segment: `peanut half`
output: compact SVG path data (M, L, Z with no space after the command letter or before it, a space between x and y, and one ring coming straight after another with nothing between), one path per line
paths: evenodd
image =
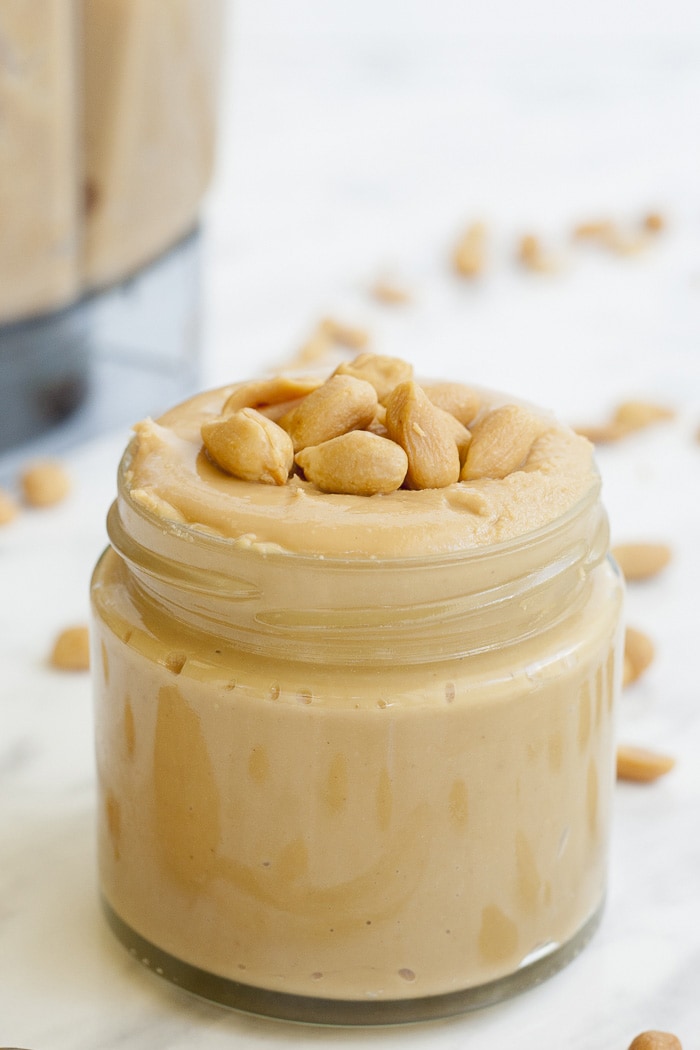
M617 749L617 778L621 780L629 780L639 782L652 782L669 772L675 765L675 758L652 750L626 745L620 745Z
M221 414L225 416L243 408L253 408L258 409L291 401L305 396L321 385L322 380L317 378L299 379L278 376L268 379L252 380L235 388L224 404Z
M638 629L628 626L625 632L623 666L623 686L627 686L639 679L653 661L654 655L654 645L648 635Z
M421 385L424 391L432 403L456 418L463 426L468 427L477 415L480 405L480 397L478 393L466 385L455 382L437 382Z
M637 431L663 421L667 421L674 418L675 412L667 406L643 400L627 400L620 403L614 410L610 418L600 424L580 425L574 427L576 433L587 438L595 444L603 444L618 441Z
M544 422L519 405L506 405L489 412L472 427L472 438L464 466L460 475L460 480L469 481L486 477L502 479L520 467L525 461L534 441L544 430Z
M77 671L89 669L89 635L87 626L78 625L62 630L55 640L49 659L51 666L58 670Z
M393 441L364 430L354 430L315 446L306 447L296 455L296 462L302 469L307 479L322 491L332 493L368 496L393 492L403 483L408 467L408 459L403 449Z
M319 329L327 335L331 341L349 349L360 350L365 348L370 340L370 335L366 328L341 322L333 318L327 317L320 322Z
M28 466L19 478L24 499L28 505L36 507L45 507L52 506L64 500L70 492L71 486L71 480L66 470L60 462L49 460L35 462Z
M453 252L452 261L455 272L462 277L471 278L477 277L484 271L486 259L486 225L480 222L470 225L459 240Z
M399 358L367 352L359 355L349 362L343 362L335 370L335 375L349 375L370 383L375 389L379 402L382 404L397 384L413 377L413 366Z
M613 413L612 422L631 431L642 429L659 422L667 421L674 418L676 412L667 406L644 400L626 400L619 404Z
M447 420L444 413L431 402L420 386L410 379L397 385L386 402L386 428L389 437L403 448L408 458L408 469L405 481L406 486L413 489L440 488L457 482L460 474L460 458L452 423Z
M612 548L612 554L616 561L626 580L631 581L646 580L660 573L670 562L672 554L671 549L667 544L659 543L627 543L617 545Z
M19 508L16 501L11 494L3 489L0 489L0 525L8 524L19 514Z
M636 1036L627 1050L682 1050L682 1045L680 1041L674 1034L666 1032L654 1030L648 1030Z
M214 463L228 474L245 481L281 485L285 484L293 465L294 452L291 438L280 426L252 408L245 407L224 418L203 424L200 430L206 451Z
M410 302L412 297L410 292L405 288L398 284L386 278L380 278L371 286L370 291L371 295L379 302L389 305L402 305Z
M280 421L292 440L295 453L308 446L317 445L355 429L362 429L370 424L375 417L378 403L376 391L370 382L348 375L334 375L310 394L287 416Z
M537 273L554 273L561 268L560 262L545 250L539 237L533 234L525 234L520 239L517 246L516 259L524 268Z

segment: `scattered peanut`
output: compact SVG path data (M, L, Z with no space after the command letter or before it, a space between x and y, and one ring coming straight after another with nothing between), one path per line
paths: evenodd
M242 408L228 416L202 425L201 432L205 448L213 462L224 471L241 480L281 485L285 484L293 465L293 448L291 438L280 426L252 408Z
M389 437L403 448L408 458L408 469L405 481L406 486L413 489L438 488L458 482L460 471L460 458L452 427L445 418L445 414L432 403L420 387L410 379L397 385L386 402L386 427Z
M616 774L618 779L640 782L651 782L668 773L676 765L673 757L643 748L634 747L627 745L620 745L617 749Z
M280 423L289 433L296 453L307 446L317 445L355 429L362 429L371 423L377 411L377 394L371 383L350 375L333 375L323 384L307 396L289 416L283 417Z
M635 255L647 249L650 244L650 235L647 229L638 230L634 229L629 230L613 225L601 240L605 247L619 255Z
M349 325L331 318L325 318L321 322L319 327L333 342L349 349L360 350L364 349L370 341L369 332L363 327Z
M375 389L378 401L382 404L397 384L413 377L413 365L399 358L366 352L359 355L349 362L343 362L335 370L335 375L349 375L370 383Z
M650 214L641 222L641 228L626 228L622 225L607 219L594 220L582 223L576 226L573 231L573 239L580 240L597 241L600 245L618 254L628 255L637 253L647 247L650 242L650 234L658 231L662 227L654 224L660 220L660 216Z
M572 232L573 239L582 240L595 240L602 239L608 236L613 228L612 222L607 219L597 219L585 221L575 226Z
M668 545L661 543L628 543L616 545L612 549L612 554L624 576L629 581L644 580L655 576L667 566L671 559L672 554L671 549Z
M20 478L20 482L25 502L31 506L38 507L46 507L54 505L62 501L69 494L71 487L70 478L65 468L58 461L46 460L33 463L24 470Z
M556 259L545 251L539 238L532 234L526 234L521 237L518 244L516 256L518 262L525 268L531 271L541 273L553 273L560 269L560 264Z
M468 427L477 415L480 405L480 397L474 390L463 384L455 382L438 382L423 385L423 389L432 403L456 418L463 426Z
M9 492L0 488L0 525L5 525L12 521L19 513L19 509L16 501Z
M82 624L64 629L56 638L50 656L50 665L56 669L72 671L89 670L89 637L88 628Z
M380 302L389 305L403 305L411 300L411 294L404 288L393 282L386 279L379 279L374 284L370 290L373 297Z
M578 435L585 437L594 444L609 444L620 440L626 436L629 432L628 428L612 422L607 423L586 425L578 425L573 428Z
M660 232L666 228L666 221L663 215L658 212L650 212L643 217L642 224L643 228L648 231L654 233Z
M623 668L623 686L627 686L639 679L653 661L654 655L654 645L650 638L643 632L633 627L627 626L625 633Z
M628 400L619 404L615 410L612 419L613 423L621 426L629 431L641 429L656 423L669 420L674 418L675 412L668 407L652 402L640 400Z
M311 333L307 339L292 356L286 367L295 369L310 365L315 365L320 361L331 355L334 347L333 340L329 332L325 330L322 323L319 323Z
M504 478L524 463L535 439L543 431L543 422L519 405L506 405L489 412L472 427L472 439L459 480L468 481L485 477Z
M635 1037L627 1050L682 1050L682 1045L679 1039L671 1033L653 1030L649 1030L642 1033Z
M486 226L481 222L470 225L458 242L454 250L452 258L453 268L458 275L469 278L477 277L484 271L486 259Z
M408 467L408 459L403 449L393 441L364 430L354 430L315 446L307 446L296 455L296 462L302 468L307 479L324 492L368 496L393 492L403 483Z
M627 400L619 404L614 410L609 420L600 424L574 426L576 433L587 438L596 444L608 443L620 440L630 434L654 424L674 418L675 414L669 407L642 400Z

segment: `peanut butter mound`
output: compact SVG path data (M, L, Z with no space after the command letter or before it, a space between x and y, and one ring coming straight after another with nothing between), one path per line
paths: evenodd
M460 382L419 382L407 361L364 351L325 379L285 376L248 381L199 394L158 418L138 423L124 463L124 495L141 514L262 551L278 550L327 557L383 559L447 554L509 541L552 523L600 485L591 444L547 413Z
M251 383L251 402L228 398L219 418L202 423L201 432L205 453L221 470L243 481L284 485L295 469L325 493L371 496L400 489L437 489L484 478L503 479L524 465L536 439L546 429L543 421L520 405L507 405L480 412L480 399L473 389L456 382L423 387L414 380L412 366L401 359L364 352L349 363L340 365L326 381L297 399L286 413L275 412L276 421L266 416L266 409L283 404L290 382L281 377L266 388L267 404L256 404L257 392ZM374 439L349 438L352 433L369 433Z

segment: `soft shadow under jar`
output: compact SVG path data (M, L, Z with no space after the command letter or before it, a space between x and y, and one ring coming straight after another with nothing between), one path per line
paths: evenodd
M96 567L92 588L99 810L100 886L108 921L128 949L155 972L200 995L245 1010L298 1021L348 1025L399 1023L441 1017L498 1001L551 975L575 955L593 933L603 908L614 768L613 720L620 665L622 584L607 554L609 532L596 477L577 504L545 525L512 539L463 551L396 557L322 557L229 539L164 517L131 497L129 452L109 520L111 545Z

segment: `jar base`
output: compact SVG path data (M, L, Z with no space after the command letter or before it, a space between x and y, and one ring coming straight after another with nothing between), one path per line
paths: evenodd
M605 900L572 938L564 944L549 946L525 960L515 972L485 984L453 992L416 998L384 1000L325 999L273 991L239 982L210 973L170 955L141 936L119 917L103 897L102 906L109 926L131 955L154 973L186 991L204 999L248 1013L297 1023L343 1027L363 1027L408 1024L440 1019L493 1005L541 983L571 962L590 940L601 922Z

